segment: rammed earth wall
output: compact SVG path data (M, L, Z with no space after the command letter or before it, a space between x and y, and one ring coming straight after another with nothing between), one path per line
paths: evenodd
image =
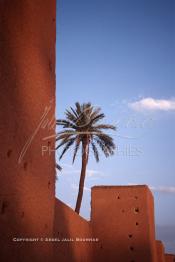
M54 146L54 140L44 141L42 139L47 136L54 134L54 126L52 130L43 127L44 123L47 119L51 120L55 114L55 56L56 0L0 0L0 104L1 108L0 113L0 175L1 179L0 186L0 262L15 261L50 261L52 252L52 246L41 242L33 243L18 243L12 241L13 237L39 237L52 235L53 229L55 194L55 159L54 154L50 155L46 154L42 157L42 145L48 146L48 142ZM29 142L28 147L24 148L27 142Z
M154 213L153 198L151 193L147 186L102 186L92 188L92 200L91 221L87 221L78 215L74 211L59 200L55 199L55 156L53 151L55 144L53 136L55 132L55 59L56 0L0 0L0 84L1 88L0 99L0 174L1 178L0 189L0 262L50 262L54 261L69 262L94 262L98 261L139 262L160 262L164 253L161 243L155 241ZM165 262L174 261L174 255L165 255Z

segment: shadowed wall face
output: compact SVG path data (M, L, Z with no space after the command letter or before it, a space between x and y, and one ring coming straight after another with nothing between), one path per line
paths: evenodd
M129 261L156 262L156 251L154 225L153 198L151 193L147 186L113 186L109 187L101 186L92 188L92 210L91 217L93 234L99 237L99 248L96 252L96 259L102 259L99 261Z
M157 256L157 261L160 262L165 262L165 257L164 252L165 252L163 243L160 241L156 241Z
M165 262L175 262L175 256L170 254L166 254L165 257Z
M53 151L50 155L46 151L47 147L54 148L54 139L43 141L44 137L54 134L55 124L55 39L56 10L55 0L36 1L30 0L5 0L0 2L0 75L1 91L0 102L1 106L0 115L1 122L0 131L0 161L1 173L0 196L0 229L1 235L0 242L0 261L45 261L51 256L51 246L45 244L40 242L31 244L12 242L12 237L38 237L51 236L53 232L54 200L55 190L55 159ZM45 148L45 152L42 154L43 145ZM28 147L23 147L28 143ZM13 260L11 259L13 252Z
M93 237L92 236L92 231L90 223L78 215L70 208L60 201L61 200L56 199L55 208L55 214L54 233L54 237L60 240L60 242L55 242L54 247L54 257L55 261L76 262L80 261L87 262L95 261L94 260L92 252L92 247L96 245L90 241Z

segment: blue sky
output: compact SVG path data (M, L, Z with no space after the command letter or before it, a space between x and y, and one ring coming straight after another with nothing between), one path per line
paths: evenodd
M174 251L175 241L175 163L174 159L175 151L175 93L175 4L174 0L80 0L57 0L57 64L56 68L57 84L57 118L62 118L65 110L77 101L86 102L90 101L95 105L101 107L106 116L106 121L117 125L118 131L113 134L118 150L113 157L106 159L101 154L101 160L98 164L90 157L81 212L82 216L88 218L90 210L90 187L94 185L111 185L148 184L152 190L155 198L155 216L157 227L157 236L165 239L167 251ZM79 155L74 165L71 164L72 150L61 162L63 170L58 179L56 186L56 196L72 207L75 206L81 164ZM171 236L174 231L174 238Z

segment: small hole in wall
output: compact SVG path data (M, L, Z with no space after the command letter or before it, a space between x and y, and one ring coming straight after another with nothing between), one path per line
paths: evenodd
M49 142L48 140L48 146L52 145L51 144L50 140Z
M120 196L118 196L117 199L120 199Z
M8 202L4 201L2 202L1 211L2 216L5 212L6 210L6 209L8 206Z
M27 170L28 163L26 161L23 166L25 171Z
M138 199L137 195L136 197L135 195L135 199Z
M130 250L133 251L134 251L134 247L132 246L130 246Z
M48 184L48 188L50 188L51 182L49 180Z
M135 214L136 213L139 213L139 208L138 207L134 209Z
M11 155L12 153L12 150L8 150L7 155L8 159Z
M136 222L136 226L140 225L138 224L140 223Z
M129 234L128 237L131 238L132 238L132 234Z
M100 249L103 249L103 246L101 244Z

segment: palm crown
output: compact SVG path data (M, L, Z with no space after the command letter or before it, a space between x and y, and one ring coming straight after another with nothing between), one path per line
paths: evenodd
M73 163L76 157L76 156L81 144L83 145L87 141L91 146L94 153L95 158L98 163L99 159L99 152L98 148L100 148L106 157L114 154L115 145L112 138L101 130L109 129L116 130L116 126L105 124L98 124L98 122L106 116L101 112L101 108L95 108L89 103L85 103L81 105L77 102L76 107L74 110L71 106L70 110L66 110L65 115L66 115L66 119L57 120L57 125L62 125L64 130L58 133L57 134L56 141L61 141L56 148L57 149L63 146L64 147L60 156L59 159L61 159L68 149L75 143L75 146L73 156Z

